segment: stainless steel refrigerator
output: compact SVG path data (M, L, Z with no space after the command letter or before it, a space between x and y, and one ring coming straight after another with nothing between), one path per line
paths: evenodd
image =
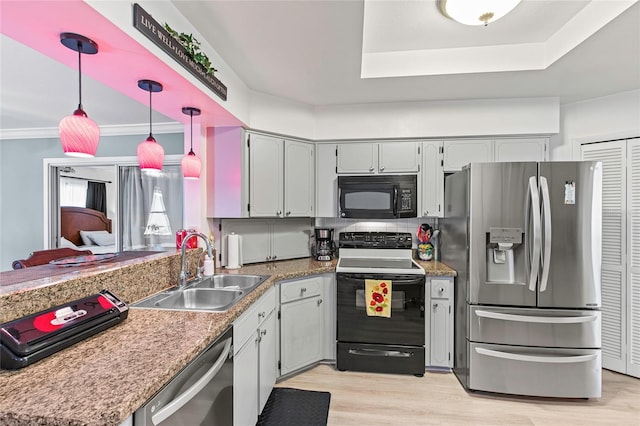
M441 223L441 260L458 271L455 288L454 372L465 389L547 397L592 398L601 396L601 311L600 275L601 267L602 167L600 162L544 162L540 163L476 163L445 178L445 217Z

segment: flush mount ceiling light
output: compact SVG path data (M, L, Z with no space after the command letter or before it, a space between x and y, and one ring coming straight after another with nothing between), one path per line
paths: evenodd
M100 135L100 130L98 126L94 121L90 119L82 108L81 59L82 54L97 54L99 45L90 39L81 35L66 32L60 34L60 41L65 47L78 52L78 72L79 94L79 102L78 107L73 114L62 119L59 124L59 133L64 153L69 156L78 157L94 157L98 146Z
M164 149L155 139L152 134L152 92L161 92L163 88L162 84L151 80L138 80L138 87L149 92L149 125L150 129L148 138L137 146L137 156L140 169L147 172L158 172L162 170L162 168L164 157Z
M193 107L183 107L182 110L183 114L188 114L190 117L190 129L191 127L190 136L191 140L190 143L191 147L189 153L183 157L181 162L184 179L197 179L200 177L201 169L201 160L196 155L193 150L193 115L198 116L202 113L200 109Z
M487 26L489 23L494 22L507 14L511 11L519 4L521 0L438 0L438 6L441 12L446 16L456 21L466 25L482 25Z

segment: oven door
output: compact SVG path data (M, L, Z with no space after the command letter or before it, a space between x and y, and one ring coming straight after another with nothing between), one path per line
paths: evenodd
M344 342L394 345L402 345L423 346L425 341L424 295L425 281L424 275L369 274L337 273L337 341ZM365 292L365 279L388 280L392 282L391 318L371 316L366 315Z

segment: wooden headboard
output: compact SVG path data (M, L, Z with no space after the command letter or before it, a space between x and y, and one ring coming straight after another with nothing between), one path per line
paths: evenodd
M105 230L110 233L112 232L112 221L103 213L92 209L79 207L61 207L60 210L61 235L75 245L80 246L83 244L79 231L82 230L86 231L101 230Z

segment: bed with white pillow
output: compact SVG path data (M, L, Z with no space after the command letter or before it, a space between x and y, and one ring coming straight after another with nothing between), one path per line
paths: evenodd
M64 206L60 208L61 215L60 219L61 227L61 237L60 247L67 247L79 250L90 250L95 254L116 252L115 236L112 232L112 221L104 213L88 208Z

